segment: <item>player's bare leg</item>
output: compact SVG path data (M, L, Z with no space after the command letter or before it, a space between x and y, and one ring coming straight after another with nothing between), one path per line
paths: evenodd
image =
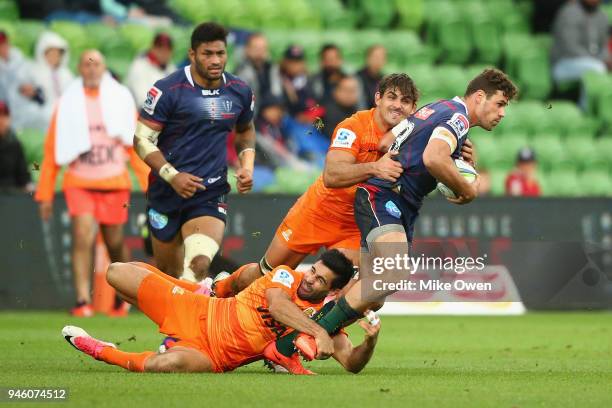
M153 355L147 359L144 365L144 372L151 372L168 373L175 372L191 373L204 372L214 372L214 368L213 364L209 358L197 350L186 347L176 346L171 348L163 354L157 354Z
M93 215L89 214L85 214L72 217L72 261L74 277L74 284L77 297L77 303L91 303L91 279L90 275L93 262L93 248L95 237L95 233L96 223Z
M170 241L166 242L158 240L153 234L151 234L153 251L155 262L157 267L173 277L178 277L181 275L183 268L184 251L182 241L181 234L177 233L175 237Z
M275 235L264 255L261 262L244 265L235 271L227 278L215 284L214 290L217 297L229 297L234 296L243 290L254 281L277 266L281 265L285 265L296 268L308 254L296 252L288 248L284 242Z
M108 251L109 257L111 262L124 262L128 261L127 249L125 246L124 241L123 224L119 224L115 225L100 225L100 229L102 234L103 240Z
M213 258L217 252L222 241L225 227L225 223L218 218L207 216L192 219L186 222L181 228L185 250L182 273L181 278L189 281L199 282L208 276L208 271Z

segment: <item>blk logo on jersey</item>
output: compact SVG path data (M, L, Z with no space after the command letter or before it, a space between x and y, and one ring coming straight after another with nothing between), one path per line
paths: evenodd
M220 91L219 89L209 90L205 89L201 91L204 96L216 96L220 95Z

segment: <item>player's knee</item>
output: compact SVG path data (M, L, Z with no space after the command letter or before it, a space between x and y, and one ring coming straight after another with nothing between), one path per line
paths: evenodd
M121 276L125 274L125 270L128 264L120 262L113 262L108 266L106 274L106 280L111 286L116 287L121 280Z
M207 276L211 261L207 256L202 255L198 255L191 259L190 265L190 269L195 273L197 279L200 280Z

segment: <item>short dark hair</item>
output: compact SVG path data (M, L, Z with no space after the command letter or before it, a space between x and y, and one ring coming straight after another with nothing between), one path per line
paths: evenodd
M333 271L336 276L331 285L331 289L339 289L347 285L354 273L354 268L352 262L341 252L337 248L323 252L319 258L319 259L326 267Z
M414 82L411 77L404 73L393 73L384 77L380 82L378 86L378 91L381 97L384 95L387 90L398 89L402 94L402 95L411 99L415 103L417 102L420 96L419 92Z
M517 96L518 90L517 86L513 83L505 73L500 70L492 68L489 68L482 71L479 75L472 79L468 85L464 96L467 97L480 90L484 91L488 98L495 94L497 91L501 91L510 101Z
M228 31L221 25L217 23L213 22L205 22L197 26L193 31L191 37L191 49L196 50L200 44L205 43L216 41L222 41L227 45L227 39Z
M330 43L325 43L327 44L323 44L319 52L319 57L322 57L324 53L325 53L330 50L335 50L339 52L341 55L341 51L340 49L336 44Z

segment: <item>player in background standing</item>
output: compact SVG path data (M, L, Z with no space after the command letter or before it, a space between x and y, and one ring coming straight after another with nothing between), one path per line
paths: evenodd
M211 260L218 251L223 235L227 212L226 195L230 189L227 179L226 140L229 133L235 131L235 145L241 166L236 172L238 192L245 193L251 190L255 151L255 133L253 123L254 100L251 89L240 79L224 71L227 59L226 42L227 30L219 24L207 22L196 27L192 33L189 53L190 65L156 82L147 95L134 137L134 146L139 155L152 169L148 194L148 216L155 260L158 267L171 275L190 281L199 281L206 277Z

